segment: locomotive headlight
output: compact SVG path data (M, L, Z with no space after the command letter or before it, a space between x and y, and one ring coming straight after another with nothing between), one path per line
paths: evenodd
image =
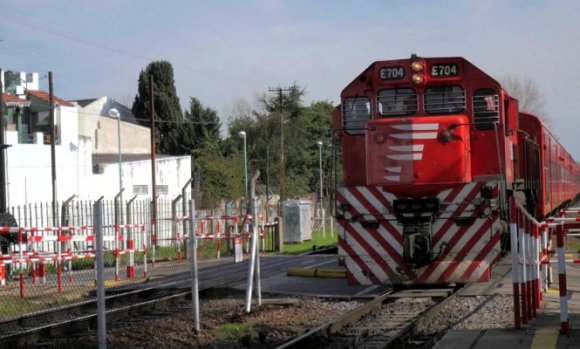
M423 70L424 66L423 62L421 61L413 61L411 64L411 69L416 72Z
M424 82L424 79L423 74L419 73L416 73L412 75L412 79L413 83L418 84L420 84Z

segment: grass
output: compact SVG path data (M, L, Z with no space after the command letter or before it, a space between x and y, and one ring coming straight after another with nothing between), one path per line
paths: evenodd
M218 329L219 335L221 339L232 339L241 337L249 335L251 336L254 332L253 325L248 323L227 323L221 325Z
M324 235L319 231L315 231L312 235L312 239L301 243L284 243L284 253L293 255L300 254L307 252L313 251L313 247L320 248L318 247L326 246L328 247L337 245L337 235L336 231L332 236L328 230Z

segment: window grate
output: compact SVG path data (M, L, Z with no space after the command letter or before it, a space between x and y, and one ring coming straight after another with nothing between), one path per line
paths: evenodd
M477 129L483 130L492 129L494 128L493 123L499 123L499 97L493 89L481 89L476 91L475 91L473 99L473 121Z
M379 92L377 104L379 114L383 116L406 116L415 114L417 111L417 95L413 89L405 88L399 89L386 89Z
M354 98L349 98L344 100L342 104L342 111L343 127L346 131L347 134L364 134L368 120L371 118L370 99L366 97L356 97Z
M425 111L432 114L445 114L458 113L465 109L466 102L465 101L465 93L462 87L458 86L439 86L435 87L426 88L424 97L425 99Z

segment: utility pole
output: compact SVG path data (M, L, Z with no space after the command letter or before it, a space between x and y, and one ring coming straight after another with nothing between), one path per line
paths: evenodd
M6 201L6 170L5 151L6 147L4 137L4 121L3 117L4 113L3 86L3 70L0 69L0 167L1 165L0 174L0 213L5 213L7 204Z
M284 138L283 133L284 117L282 102L283 92L288 92L293 90L290 88L286 88L278 87L276 88L269 88L269 92L278 92L279 105L280 123L280 138L281 142L280 157L280 190L279 213L279 230L280 234L278 248L280 252L283 252L284 237L284 233L283 204L285 197L285 170L284 147Z
M156 131L155 121L154 100L154 94L153 77L151 74L149 77L150 111L150 124L151 128L150 133L151 141L151 167L152 175L151 173L152 181L152 212L151 216L152 222L151 222L153 230L152 239L152 244L154 249L157 243L157 204L156 181L156 147L155 143Z
M55 118L54 111L55 107L53 87L52 73L50 70L48 74L49 84L49 107L50 109L49 114L50 130L51 163L52 185L52 204L53 226L58 226L57 216L56 211L57 207L57 203L56 170L56 159L55 144L56 140L55 123Z

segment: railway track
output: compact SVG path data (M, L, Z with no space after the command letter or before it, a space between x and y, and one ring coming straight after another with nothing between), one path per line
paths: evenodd
M424 338L418 341L411 341L412 336L421 330L437 313L440 308L455 295L454 289L427 289L423 290L404 291L396 292L392 290L385 292L339 318L286 342L278 347L278 349L299 348L399 348L423 348L430 339Z
M96 326L97 321L96 308L96 298L81 302L7 320L0 323L0 348L31 346L44 338L48 338L79 329L84 329ZM190 285L190 276L187 271L151 281L145 284L126 286L108 289L106 299L107 310L106 315L108 321L115 321L146 312L154 311L156 307L191 297ZM229 263L206 268L199 268L199 288L200 292L206 291L213 288L224 287L238 283L246 279L247 262L236 264ZM288 258L262 258L261 274L264 278L280 272L291 266L296 266L296 261Z

